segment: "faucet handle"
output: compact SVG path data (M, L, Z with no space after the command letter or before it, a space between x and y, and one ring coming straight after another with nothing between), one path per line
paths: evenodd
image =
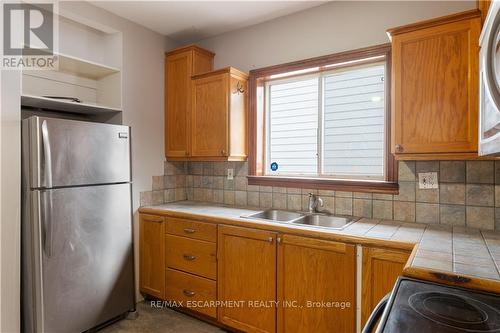
M319 197L317 197L317 199L315 200L317 200L320 207L323 207L324 205L324 204L323 200Z

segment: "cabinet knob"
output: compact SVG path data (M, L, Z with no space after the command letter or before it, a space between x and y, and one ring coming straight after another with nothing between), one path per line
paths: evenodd
M194 291L184 289L183 292L184 295L188 297L192 297L196 294L195 293Z
M187 234L192 234L196 232L196 230L194 229L189 228L185 228L183 231Z
M396 144L395 147L395 151L398 153L400 153L404 151L404 149L402 145L398 144Z
M280 244L281 244L282 240L281 237L278 237L277 239L277 243Z
M268 240L269 243L273 243L274 238L273 237L269 237Z
M226 155L226 151L224 150L225 149L221 150L221 155L224 156Z
M188 261L192 261L196 259L196 257L192 255L188 255L186 254L182 256L184 257L184 259Z

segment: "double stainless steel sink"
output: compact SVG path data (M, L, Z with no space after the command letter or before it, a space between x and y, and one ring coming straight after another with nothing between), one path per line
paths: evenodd
M342 216L337 216L325 213L304 213L273 209L267 209L269 210L262 211L248 215L244 215L240 217L251 219L271 221L282 223L285 223L308 226L340 230L344 228L348 225L358 220L357 218Z

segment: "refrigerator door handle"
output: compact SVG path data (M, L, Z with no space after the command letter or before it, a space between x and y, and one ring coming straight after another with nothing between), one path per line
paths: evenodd
M38 197L39 203L38 203L41 210L40 219L40 224L43 229L43 247L45 254L48 258L52 257L53 252L52 247L53 240L52 219L51 212L52 214L52 195L51 191L43 191L43 202L40 202L40 196Z
M43 120L41 128L42 135L43 157L43 179L42 183L44 187L48 188L52 187L52 174L51 151L50 146L49 135L47 125L47 121Z

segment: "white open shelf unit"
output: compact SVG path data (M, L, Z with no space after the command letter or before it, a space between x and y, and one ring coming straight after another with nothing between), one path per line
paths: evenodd
M21 105L60 111L86 114L115 113L121 111L121 69L63 54L58 54L59 70L29 70L23 71L22 80L22 92ZM82 102L75 102L67 100L47 98L53 96L76 98Z

